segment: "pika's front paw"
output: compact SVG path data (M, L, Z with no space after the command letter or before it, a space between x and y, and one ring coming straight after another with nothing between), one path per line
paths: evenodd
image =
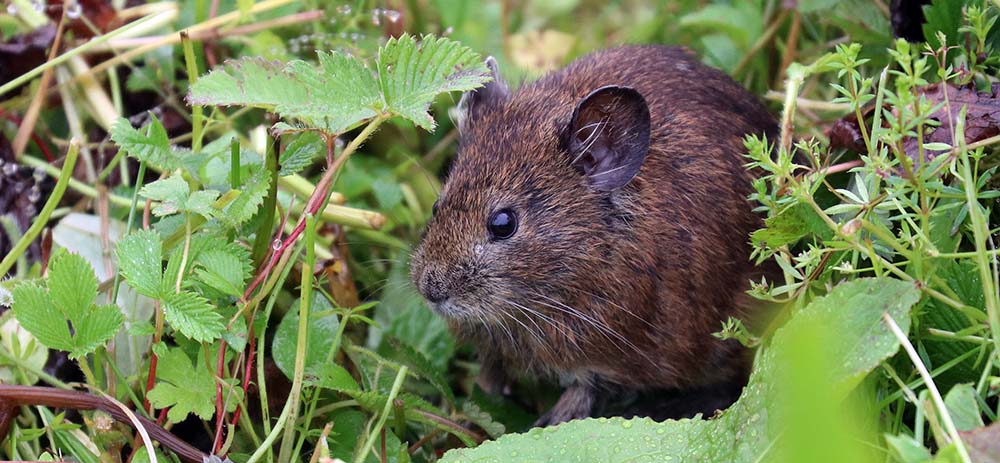
M595 400L595 393L592 388L582 385L576 384L567 388L560 397L556 404L547 412L540 417L535 423L535 427L543 427L555 425L575 419L580 419L590 417Z

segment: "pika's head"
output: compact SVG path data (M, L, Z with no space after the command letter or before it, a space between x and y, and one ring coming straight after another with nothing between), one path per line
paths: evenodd
M628 209L626 187L637 175L648 153L650 134L650 115L644 97L632 88L610 85L593 88L564 88L550 77L545 85L530 85L513 95L499 77L494 60L487 59L495 80L461 99L459 152L440 194L423 239L412 258L411 278L432 309L451 320L475 323L499 322L509 326L528 316L576 309L565 305L561 295L592 286L610 246L617 246L614 233L627 221Z

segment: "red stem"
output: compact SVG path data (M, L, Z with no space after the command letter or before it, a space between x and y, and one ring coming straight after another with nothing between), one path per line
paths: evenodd
M42 139L33 130L30 137L33 142L39 149L48 162L54 162L54 156ZM16 115L0 109L0 116L20 126L23 122L21 118Z

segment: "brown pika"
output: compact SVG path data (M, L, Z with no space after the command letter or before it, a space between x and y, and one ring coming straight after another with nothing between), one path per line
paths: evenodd
M749 258L749 234L762 225L749 200L752 177L744 167L744 139L747 134L774 136L777 123L760 102L723 73L700 63L682 49L662 46L626 46L593 53L512 93L500 79L494 62L488 59L495 81L462 97L458 154L412 262L412 279L433 310L445 318L458 339L476 346L483 367L478 382L487 392L502 393L511 378L524 376L561 381L564 394L538 424L547 425L592 415L608 391L690 390L745 380L746 361L737 343L712 337L727 317L746 315L749 281L759 274Z

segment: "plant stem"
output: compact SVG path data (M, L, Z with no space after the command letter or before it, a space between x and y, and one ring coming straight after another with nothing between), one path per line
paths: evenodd
M71 143L56 185L39 214L31 225L0 263L0 276L6 275L17 260L40 233L63 196L73 172L79 154L79 143L75 138Z
M92 39L84 44L62 54L55 58L8 82L0 87L0 96L1 96L36 77L47 69L57 66L67 61L75 56L77 56L100 44L122 35L147 23L156 18L155 16L149 16L128 24L108 33Z
M888 313L883 313L883 318L886 323L894 335L899 341L917 370L925 382L925 384L939 413L944 426L956 448L963 463L972 463L969 455L960 437L948 410L934 382L932 377L924 365L919 355L909 341L907 337Z
M408 367L404 365L399 369L385 404L374 429L369 434L368 438L365 443L360 452L355 459L355 462L360 463L365 461L375 442L384 426L392 407L393 403L401 388L403 382L408 372Z
M291 405L289 416L292 423L296 421L300 404L304 376L306 349L308 340L313 277L313 270L315 263L315 253L316 217L308 213L305 217L305 243L306 255L301 274L298 326L296 352L293 381L288 401ZM293 448L295 426L291 425L285 428L278 459L279 462L292 462L294 457L291 453Z

